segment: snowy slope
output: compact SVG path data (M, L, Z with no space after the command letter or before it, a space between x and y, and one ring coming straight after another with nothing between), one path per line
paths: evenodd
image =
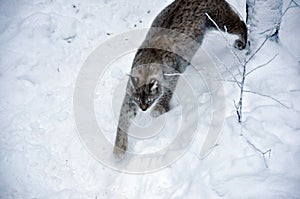
M221 136L211 153L204 158L199 159L199 139L190 147L183 157L170 166L152 173L135 175L116 171L103 165L93 158L81 142L76 130L73 111L73 92L77 75L84 62L98 45L120 33L141 28L148 28L159 11L173 1L107 0L66 1L38 0L31 1L1 0L0 6L0 198L220 198L300 198L300 102L300 66L299 29L300 9L290 9L283 18L279 44L268 42L249 64L249 70L270 60L274 55L279 54L271 63L249 75L246 80L246 89L275 98L248 93L244 94L244 124L242 137L233 102L239 95L239 89L235 84L227 81L222 82L225 90L226 100L225 118ZM216 56L236 73L236 65L224 39L218 32L209 32L203 43L203 47L212 57ZM100 85L95 97L96 115L99 122L115 122L110 118L111 110L102 108L99 103L108 103L113 93L106 87ZM133 53L118 62L124 64L122 70L116 69L106 76L106 82L112 83L130 70ZM172 126L166 126L169 130L161 139L137 143L136 150L146 147L152 151L168 142L168 136L172 136ZM210 114L211 108L207 91L203 88L203 93L199 93L202 114ZM229 79L230 75L221 63L216 63L223 79ZM174 122L180 112L174 99L174 109L168 114ZM109 124L106 130L108 139L113 139L116 127ZM243 8L244 4L239 1L230 0L244 16ZM191 67L186 73L186 79L194 71ZM270 149L271 153L266 153L264 157L258 150L264 152ZM204 119L201 127L206 128L207 121ZM242 56L246 52L236 52ZM196 78L191 76L191 82Z

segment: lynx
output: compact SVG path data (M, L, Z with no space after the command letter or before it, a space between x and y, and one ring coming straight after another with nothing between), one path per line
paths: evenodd
M168 6L156 17L151 26L154 31L150 30L143 43L136 53L133 63L120 113L114 149L114 153L117 158L122 158L127 149L128 141L128 130L133 119L137 114L138 109L144 111L151 109L150 116L157 117L165 113L170 110L169 103L176 86L179 75L165 75L172 73L183 73L201 44L206 31L212 29L216 29L216 24L222 30L240 37L234 42L234 47L240 50L246 48L247 36L247 29L246 25L233 10L225 0L176 0ZM186 56L183 57L174 52L174 49L183 51ZM188 37L197 43L197 45L191 45L186 41ZM171 34L165 35L158 30L171 30ZM185 37L178 37L178 34L183 34Z

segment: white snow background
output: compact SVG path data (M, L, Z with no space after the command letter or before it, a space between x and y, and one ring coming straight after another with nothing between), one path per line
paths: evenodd
M121 173L104 166L93 158L84 147L76 131L72 109L72 97L77 74L88 55L100 44L113 36L126 31L141 28L148 28L155 17L172 0L87 0L83 1L51 0L0 0L0 198L159 198L300 198L300 37L300 12L297 8L289 10L282 19L279 45L269 40L249 65L249 70L266 62L276 54L279 54L272 62L249 75L246 80L246 89L273 97L280 101L284 106L269 98L249 93L244 95L244 128L242 137L233 101L238 100L239 90L235 83L223 82L226 96L226 117L218 144L206 158L200 160L196 154L197 148L196 142L179 161L168 167L156 172L140 175ZM202 47L212 54L217 56L232 69L236 67L226 43L218 31L214 31L206 35ZM230 0L237 10L244 16L244 2ZM219 68L224 79L231 77L220 63ZM123 60L125 73L130 70L131 60ZM116 126L109 126L107 130L114 134ZM264 151L272 150L263 156L258 150ZM119 75L117 70L111 78ZM177 114L175 110L169 114ZM152 148L156 143L150 143ZM109 114L104 111L103 115Z

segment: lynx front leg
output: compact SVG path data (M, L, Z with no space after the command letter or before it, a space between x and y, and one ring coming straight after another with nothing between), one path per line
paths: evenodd
M118 125L116 138L114 148L114 153L116 157L116 158L121 159L124 155L126 151L128 143L128 130L132 119L136 114L136 105L130 101L130 97L127 93L126 95L123 102L120 114L119 121Z
M155 105L153 109L150 114L153 117L157 117L169 111L169 107L170 101L172 97L172 92L169 90L165 92L158 101Z

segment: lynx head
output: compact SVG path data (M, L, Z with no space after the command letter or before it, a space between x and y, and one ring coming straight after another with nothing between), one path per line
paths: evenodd
M132 89L132 93L131 96L133 101L140 107L142 111L145 111L162 95L163 91L162 85L161 83L163 79L163 75L162 68L156 65L145 65L133 68L132 73L130 76L130 81Z

